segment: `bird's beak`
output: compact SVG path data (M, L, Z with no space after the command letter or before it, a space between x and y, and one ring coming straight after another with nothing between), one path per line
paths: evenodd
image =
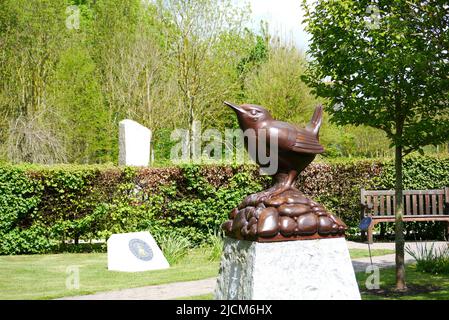
M224 101L224 104L230 107L236 111L240 113L245 113L245 110L243 109L239 106L233 104L226 101Z

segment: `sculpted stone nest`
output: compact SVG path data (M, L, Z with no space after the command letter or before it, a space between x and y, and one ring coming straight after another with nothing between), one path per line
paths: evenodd
M227 236L237 239L264 242L285 241L292 240L343 237L348 227L337 217L330 213L321 205L308 198L302 193L296 189L292 188L278 195L261 201L256 195L250 195L236 208L231 211L229 215L229 219L221 225Z

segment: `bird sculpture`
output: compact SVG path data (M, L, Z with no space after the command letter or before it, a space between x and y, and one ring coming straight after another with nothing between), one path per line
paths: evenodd
M244 131L253 129L255 134L255 144L259 147L259 140L264 141L269 149L268 145L276 143L275 154L264 154L272 159L277 156L277 169L273 175L275 182L271 188L258 193L247 196L238 207L231 211L229 218L222 226L228 236L240 239L262 241L279 241L326 237L344 236L346 225L337 217L328 212L323 206L308 198L294 186L298 175L315 159L316 155L324 152L324 148L319 142L319 131L322 123L323 109L321 105L317 106L311 119L305 128L298 128L286 122L275 120L267 110L260 106L251 104L236 105L229 102L223 102L235 111L240 128ZM258 153L249 152L254 161L261 167L266 164L261 161ZM245 139L245 146L248 150L249 141Z

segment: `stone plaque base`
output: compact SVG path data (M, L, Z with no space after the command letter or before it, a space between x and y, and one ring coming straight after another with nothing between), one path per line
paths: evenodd
M277 300L361 300L360 295L348 249L344 238L321 239L263 243L226 238L214 297L219 300L254 300L258 299Z
M118 234L114 234L107 240L108 270L113 271L135 272L153 270L164 269L169 268L169 264L151 234L145 231L146 232L138 232Z

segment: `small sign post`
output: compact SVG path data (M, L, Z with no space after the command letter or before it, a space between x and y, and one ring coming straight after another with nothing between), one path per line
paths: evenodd
M364 217L359 225L360 230L363 231L367 231L371 225L372 219L371 217L367 216L368 217ZM371 250L369 241L366 243L368 244L369 254L370 258L371 266L373 266L372 259Z

